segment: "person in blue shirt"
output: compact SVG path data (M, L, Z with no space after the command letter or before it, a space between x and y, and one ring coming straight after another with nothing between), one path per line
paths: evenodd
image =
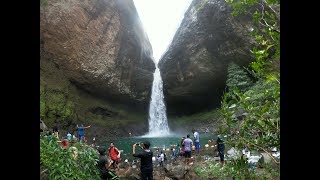
M82 123L81 126L78 126L77 124L78 134L78 140L79 142L83 142L85 133L84 134L84 129L90 128L91 126L91 125L84 127Z
M68 132L67 137L68 140L70 141L72 138L72 136L70 132Z

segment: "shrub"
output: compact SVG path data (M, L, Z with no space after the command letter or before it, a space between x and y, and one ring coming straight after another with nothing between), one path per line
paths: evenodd
M75 155L71 150L75 147L64 148L66 149L60 147L56 139L51 139L50 136L40 136L40 161L43 166L48 169L50 179L100 179L98 170L96 166L98 159L98 152L94 149L86 145L78 143L74 145L77 147L78 153L77 157L75 159Z

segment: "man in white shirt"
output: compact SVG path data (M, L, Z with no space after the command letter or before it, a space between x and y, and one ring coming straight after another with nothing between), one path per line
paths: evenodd
M195 129L192 129L192 130L194 137L195 146L197 155L199 154L200 147L199 134Z
M164 167L163 166L164 158L164 155L162 151L161 150L160 158L159 156L160 166Z

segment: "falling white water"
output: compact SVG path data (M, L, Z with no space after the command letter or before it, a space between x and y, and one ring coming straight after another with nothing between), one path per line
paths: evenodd
M157 65L155 72L154 73L154 77L152 89L151 99L149 111L149 133L144 136L150 137L154 137L165 136L169 135L169 129L167 119L166 111L166 107L164 103L163 86L162 78L161 77L159 69Z
M153 59L156 65L158 63L162 56L168 48L172 40L184 17L184 14L188 8L192 1L192 0L133 0L138 13L143 25L143 27L147 34L149 40L152 46L153 52ZM159 68L157 66L154 73L154 77L149 112L149 132L143 137L153 137L166 136L170 135L169 130L166 113L166 108L164 102L163 87L163 83L160 74Z

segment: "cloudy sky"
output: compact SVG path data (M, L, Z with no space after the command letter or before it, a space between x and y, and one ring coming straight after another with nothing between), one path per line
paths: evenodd
M144 28L147 34L153 49L153 54L156 61L157 62L166 50L170 43L173 37L183 18L185 12L190 4L192 0L133 0Z

